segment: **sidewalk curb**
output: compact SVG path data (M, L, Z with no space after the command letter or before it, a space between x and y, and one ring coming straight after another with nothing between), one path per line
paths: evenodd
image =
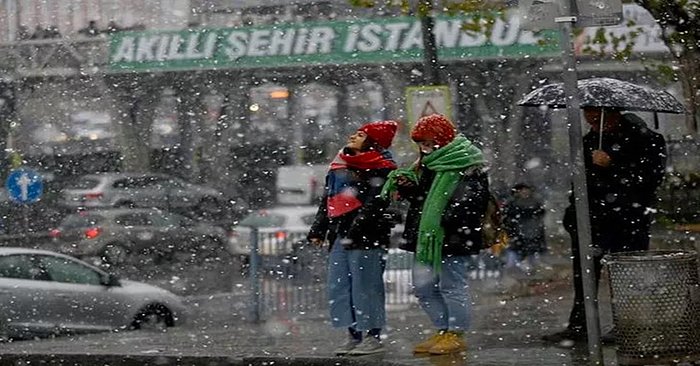
M326 357L251 357L237 358L217 356L172 356L143 355L97 354L90 355L76 354L4 354L0 355L0 365L40 365L63 366L90 366L99 365L122 366L267 366L271 365L280 366L325 366L329 365L338 366L400 366L400 363L382 360L372 356L354 358Z

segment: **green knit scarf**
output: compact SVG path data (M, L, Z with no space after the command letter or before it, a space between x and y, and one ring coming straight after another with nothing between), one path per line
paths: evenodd
M462 177L462 173L469 167L486 163L482 151L460 133L452 142L422 158L422 164L428 169L436 173L425 200L419 225L419 233L416 254L416 259L421 263L430 264L439 272L442 260L442 250L445 234L441 222L442 215L453 193ZM389 193L396 189L396 177L403 176L418 184L415 166L410 168L404 168L393 171L390 176L382 191L382 197L388 197Z

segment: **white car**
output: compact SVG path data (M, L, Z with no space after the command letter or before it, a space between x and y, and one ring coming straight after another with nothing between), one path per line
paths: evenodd
M0 250L0 337L4 339L21 339L67 333L79 333L152 327L161 329L179 324L184 321L185 308L180 298L174 294L161 288L143 283L120 279L84 262L68 256L48 251L8 247Z
M280 206L254 211L239 222L237 226L229 233L228 244L228 249L231 255L246 257L250 254L251 246L251 227L258 228L258 252L264 256L292 254L293 245L300 241L304 241L315 218L318 206L306 206Z

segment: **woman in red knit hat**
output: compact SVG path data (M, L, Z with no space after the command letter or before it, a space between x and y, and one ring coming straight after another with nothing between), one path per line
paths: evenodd
M419 119L411 132L411 137L418 145L421 157L413 166L392 172L382 192L383 197L392 196L407 200L410 204L406 218L403 237L407 240L403 249L415 252L415 260L413 270L413 285L420 304L436 328L435 334L414 347L414 352L434 355L460 353L466 350L464 334L469 328L471 302L468 289L467 268L470 256L479 252L482 247L481 224L489 198L488 181L484 167L485 161L480 150L465 137L457 132L452 122L442 115L434 114Z
M395 121L382 121L365 124L349 137L345 146L331 164L326 179L325 193L308 236L310 242L319 246L327 239L331 246L329 258L328 289L331 321L334 327L347 328L349 334L348 341L335 350L337 355L366 355L385 351L379 337L386 321L383 277L385 248L389 243L391 224L383 214L389 202L378 198L386 177L396 167L389 150L398 125Z

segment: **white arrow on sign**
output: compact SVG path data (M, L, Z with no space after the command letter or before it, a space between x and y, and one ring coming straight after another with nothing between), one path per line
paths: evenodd
M30 185L32 181L29 177L27 173L23 173L18 180L18 183L20 187L21 191L21 195L22 201L27 201L28 199L29 192L28 191L29 185Z

